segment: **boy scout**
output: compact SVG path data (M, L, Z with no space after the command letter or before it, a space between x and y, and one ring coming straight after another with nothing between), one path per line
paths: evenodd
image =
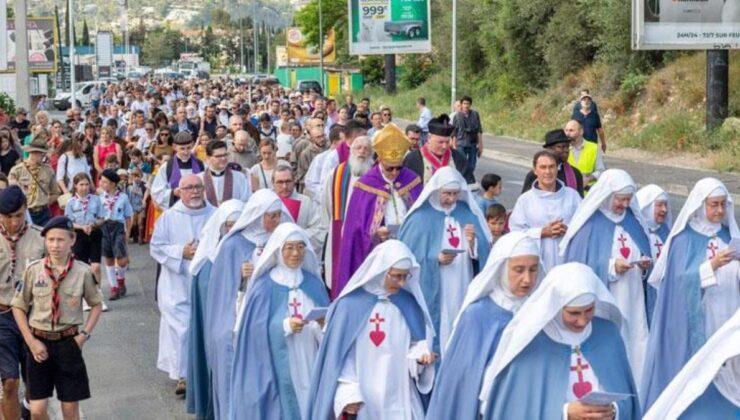
M18 368L25 366L23 338L11 311L11 305L15 289L21 278L28 262L42 258L44 254L44 241L40 234L40 229L26 222L26 199L19 186L12 186L0 191L0 380L2 380L2 417L8 420L20 418L18 391L21 375L26 370Z
M67 217L59 216L50 220L42 231L48 255L41 260L33 262L27 267L20 285L12 302L14 317L28 347L26 355L27 393L30 400L31 414L34 419L47 419L48 400L55 390L62 407L64 420L79 419L79 401L90 397L89 382L81 350L100 317L102 296L89 266L74 259L71 251L75 238L73 224ZM82 298L91 306L90 315L82 328L83 320Z
M22 148L28 153L28 158L13 167L8 174L9 183L19 185L26 196L28 209L34 224L42 226L52 217L48 206L55 202L62 192L56 180L55 172L51 167L43 162L44 157L49 152L44 137L34 137L30 144Z

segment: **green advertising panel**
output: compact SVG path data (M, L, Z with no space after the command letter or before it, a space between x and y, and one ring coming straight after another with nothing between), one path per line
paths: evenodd
M412 53L427 53L431 51L431 37L430 0L348 0L350 31L350 53L354 55Z

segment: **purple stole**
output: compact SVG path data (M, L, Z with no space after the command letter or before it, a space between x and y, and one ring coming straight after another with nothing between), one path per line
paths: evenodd
M172 168L169 180L170 187L173 189L177 188L179 186L179 182L182 177L179 162L179 160L176 155L173 155L171 162L171 166ZM203 169L200 165L197 159L196 160L192 154L189 159L191 166L192 173L195 174L201 173Z
M211 205L217 207L221 204L218 200L213 181L213 177L210 170L207 170L204 175L205 192L206 198ZM224 181L223 194L221 202L227 201L232 198L233 188L233 173L231 169L227 167L224 172Z
M566 185L578 191L576 178L574 170L568 162L563 162L563 168L566 180Z
M342 141L338 146L336 150L339 158L339 163L343 163L347 161L349 158L350 152L350 148L346 141Z

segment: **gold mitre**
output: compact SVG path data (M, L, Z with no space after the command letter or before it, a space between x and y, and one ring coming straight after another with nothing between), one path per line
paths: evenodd
M410 147L410 142L401 129L393 123L390 123L376 133L373 138L373 149L378 156L379 160L386 164L394 165L401 165L406 153Z

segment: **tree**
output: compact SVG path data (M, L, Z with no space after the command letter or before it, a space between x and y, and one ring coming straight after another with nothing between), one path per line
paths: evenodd
M89 29L86 20L86 18L83 22L83 31L81 45L87 46L91 45Z
M143 63L152 66L160 66L168 64L173 61L178 59L180 54L185 50L184 38L180 32L169 28L158 27L150 31L147 36L142 47Z
M322 23L324 36L328 35L330 27L335 29L335 44L337 51L337 63L356 62L356 58L348 55L349 48L348 43L349 36L348 31L347 0L322 0ZM319 46L319 27L318 0L311 0L307 5L297 12L294 17L294 21L300 28L305 40L308 45L315 46Z

